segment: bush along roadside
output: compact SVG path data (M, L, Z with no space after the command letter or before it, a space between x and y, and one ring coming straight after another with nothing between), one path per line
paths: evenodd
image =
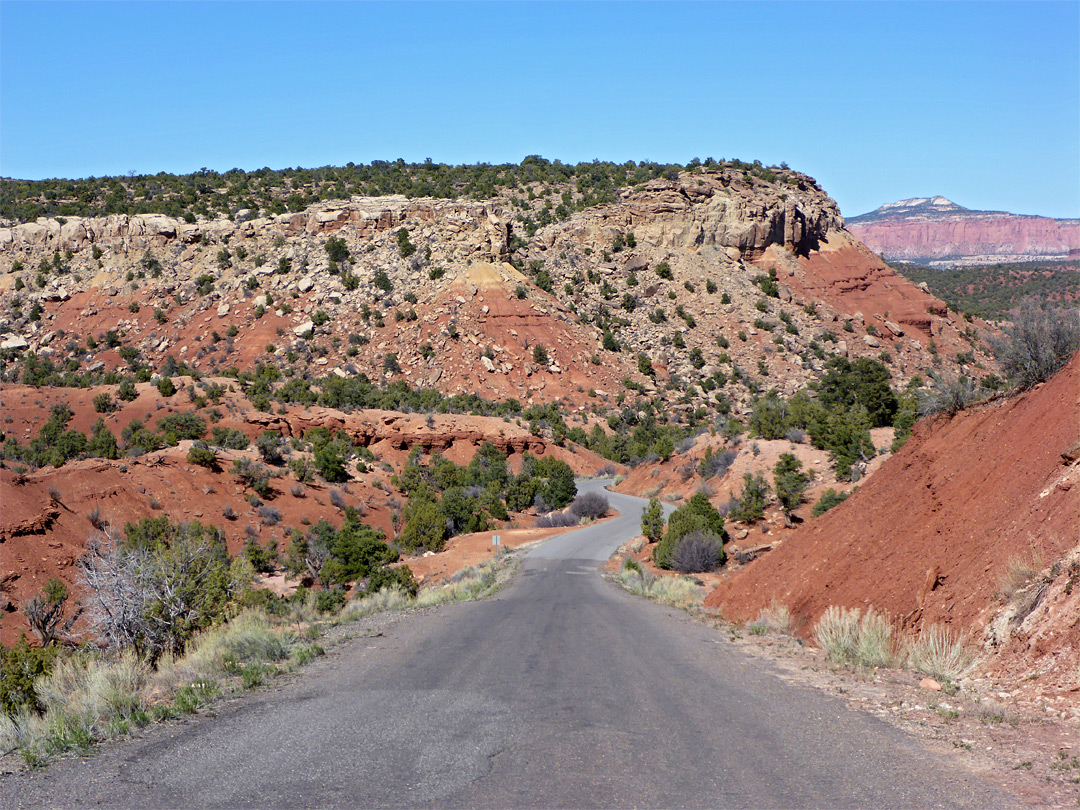
M302 587L292 598L270 604L252 604L228 619L192 634L179 652L163 648L155 654L130 645L101 650L88 644L73 650L54 644L35 648L24 641L9 650L0 649L0 756L17 752L30 767L41 767L55 757L71 753L86 754L99 742L126 735L134 729L199 712L220 697L256 688L275 676L294 671L326 653L326 646L347 640L354 635L347 628L353 622L382 612L481 599L501 589L516 568L516 554L509 553L487 563L459 571L445 583L417 592L392 576L382 588L365 590L352 600L324 598L335 591L310 591Z

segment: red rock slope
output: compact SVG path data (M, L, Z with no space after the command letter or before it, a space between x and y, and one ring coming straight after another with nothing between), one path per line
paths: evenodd
M829 605L856 607L871 605L900 619L908 629L937 621L972 630L985 625L999 605L992 602L1011 560L1037 555L1049 562L1060 558L1077 545L1080 522L1080 460L1066 451L1080 440L1080 358L1078 354L1057 376L1024 395L978 407L950 419L942 417L917 424L914 437L851 498L790 536L782 545L721 583L705 601L732 619L750 620L775 598L788 605L802 621L805 634Z

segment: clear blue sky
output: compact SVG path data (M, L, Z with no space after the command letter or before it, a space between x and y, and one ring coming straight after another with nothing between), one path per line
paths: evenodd
M517 162L530 153L570 162L595 159L685 161L695 156L783 162L816 177L850 217L899 198L942 194L967 207L1080 217L1080 2L601 3L392 3L0 2L0 176L34 179L238 168L313 166L400 158L454 163Z

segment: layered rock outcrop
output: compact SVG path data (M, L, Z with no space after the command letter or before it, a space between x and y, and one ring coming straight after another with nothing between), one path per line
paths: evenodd
M640 191L626 190L621 204L599 208L595 215L603 222L620 228L652 223L666 223L663 242L669 247L695 247L705 245L734 249L747 259L754 259L772 245L780 245L793 252L804 255L815 248L830 231L843 229L844 222L836 205L810 178L801 177L790 185L755 184L752 177L730 170L717 170L698 174L683 175L677 180L653 180Z
M105 217L71 217L63 220L42 218L37 221L0 229L0 252L16 252L30 248L78 252L95 245L125 252L165 247L173 243L226 242L233 237L252 238L258 235L277 234L284 236L330 234L350 225L357 237L366 237L400 226L408 220L430 223L439 218L453 232L484 230L491 255L496 258L506 255L511 226L496 208L486 204L427 199L410 200L400 194L374 198L363 198L325 203L298 212L269 217L204 220L192 223L160 214L118 214Z

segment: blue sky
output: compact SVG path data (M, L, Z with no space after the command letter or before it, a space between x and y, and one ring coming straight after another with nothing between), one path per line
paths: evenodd
M899 198L942 194L967 207L1067 217L1080 217L1080 4L1075 2L599 3L396 3L4 2L0 2L0 175L30 179L241 168L312 166L397 159L471 163L517 162L530 153L570 162L599 159L677 161L707 156L789 164L816 177L850 217Z

